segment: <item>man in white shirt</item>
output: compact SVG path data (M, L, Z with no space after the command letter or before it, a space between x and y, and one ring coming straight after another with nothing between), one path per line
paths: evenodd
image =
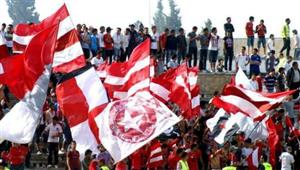
M4 39L5 30L6 28L6 24L4 23L2 23L2 26L0 32L0 37L1 35Z
M291 153L292 153L292 149L289 145L286 150L286 152L283 152L280 156L279 158L281 162L281 170L292 170L293 164L295 162L294 157Z
M99 53L99 54L91 59L91 64L96 68L100 65L104 63L102 56L101 58L101 53Z
M267 51L268 55L272 50L275 50L275 44L274 35L272 34L270 34L270 36L267 42Z
M113 38L114 46L114 55L115 59L113 60L118 61L119 61L119 60L121 56L121 50L123 42L123 35L121 33L121 28L117 28L117 32L114 34L112 38Z
M300 38L297 32L297 30L293 30L292 33L293 31L294 46L294 57L295 59L299 59L300 55Z
M247 74L247 66L249 63L249 57L246 53L246 47L243 46L241 50L241 52L236 58L236 62L237 70L240 69L242 69L245 74Z
M158 34L156 26L152 26L152 30L151 41L151 55L157 55L158 50L159 36L159 32Z
M49 153L48 158L48 168L52 167L52 155L54 155L54 163L56 169L58 166L58 161L59 141L59 137L62 135L63 131L61 125L59 124L58 123L59 120L57 116L54 116L51 123L46 127L44 131L45 131L49 133L48 138L48 149Z
M256 77L257 75L256 74L252 74L251 76L250 83L251 87L250 90L254 91L258 91L259 90L258 85L258 81L257 83Z

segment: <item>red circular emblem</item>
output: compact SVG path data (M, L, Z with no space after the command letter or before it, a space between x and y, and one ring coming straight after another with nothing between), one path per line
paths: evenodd
M128 100L124 100L115 102L112 106L110 110L109 120L111 131L112 129L113 134L125 142L136 143L144 141L150 137L154 133L155 129L155 125L157 120L156 115L156 108L159 107L159 103L155 99L133 98L129 98Z

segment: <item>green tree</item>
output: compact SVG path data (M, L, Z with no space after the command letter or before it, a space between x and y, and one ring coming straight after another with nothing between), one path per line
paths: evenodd
M156 11L154 18L153 16L154 24L156 25L158 32L162 32L165 29L166 25L166 16L163 12L163 7L162 0L159 0L157 6L157 13Z
M173 29L178 30L182 25L181 21L181 17L179 16L180 12L180 10L177 6L174 0L169 0L170 11L170 15L167 18L167 26L171 29Z
M202 27L202 29L207 28L210 32L212 28L212 21L208 18L204 23L204 27Z
M9 15L13 21L14 26L15 25L21 23L31 23L31 22L35 23L39 21L39 15L35 10L35 0L6 0L8 7L8 11Z

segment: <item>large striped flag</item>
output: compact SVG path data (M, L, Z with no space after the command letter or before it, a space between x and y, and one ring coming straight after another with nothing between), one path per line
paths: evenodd
M160 141L156 140L154 140L149 148L150 152L149 157L148 155L147 166L149 169L161 167L163 166L163 155Z
M4 84L8 86L11 92L20 100L4 117L0 122L0 138L8 140L17 143L28 143L32 140L34 133L42 114L41 114L44 103L46 99L47 92L51 71L51 67L53 60L54 51L56 43L58 29L58 25L56 24L39 33L34 37L32 38L23 54L7 57L0 59L0 84Z
M145 90L149 91L151 72L150 46L150 39L147 39L134 49L128 61L123 63L112 63L106 70L106 77L104 82L104 86L105 86L111 99L123 99L130 96L134 95L137 91Z
M6 47L6 42L3 36L1 34L0 36L0 58L3 58L9 55L8 52L7 45Z
M59 23L59 29L57 39L56 46L53 63L52 68L53 66L53 71L66 73L79 68L85 65L85 61L81 45L78 36L78 34L72 22L71 18L67 9L66 5L64 5L59 9L52 15L48 17L39 23L35 24L19 24L15 27L14 31L13 40L13 48L15 52L23 52L32 38L38 33L43 30L55 24Z
M86 66L63 76L56 89L57 99L62 112L68 121L71 131L73 139L77 142L77 148L80 153L82 158L85 151L89 149L96 153L98 152L97 146L100 142L99 137L99 133L98 128L94 119L94 115L96 115L102 112L108 102L108 99L106 91L99 78L98 78L94 68L90 66Z

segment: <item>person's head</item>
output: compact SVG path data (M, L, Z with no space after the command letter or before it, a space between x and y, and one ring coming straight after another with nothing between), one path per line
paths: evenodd
M270 76L275 76L275 69L271 69L269 73Z
M245 145L246 147L250 147L252 142L253 141L249 138L248 137L245 141Z
M178 32L179 32L180 35L183 35L184 33L184 29L183 28L179 28Z
M6 25L5 23L2 23L1 31L5 31Z
M173 56L172 54L172 59L175 60L177 59L177 55L175 53Z
M264 163L268 161L267 155L264 154L260 156L260 163Z
M215 27L213 27L211 31L212 33L217 34L217 28Z
M197 26L194 26L192 29L193 32L197 32L198 28Z
M151 27L152 32L155 33L156 33L157 29L157 27L155 25Z
M249 19L250 22L254 22L254 17L252 16L250 16Z
M279 58L284 58L284 54L282 52L279 54Z
M253 53L254 55L258 54L258 49L256 48L253 49Z
M103 26L100 27L100 32L103 33L105 32L105 27Z
M203 34L208 35L209 31L208 28L204 28L203 30Z
M231 17L227 17L226 19L227 23L231 23Z
M274 34L270 34L269 38L273 40L274 40Z
M130 33L130 28L126 28L125 33L125 35L129 35Z
M192 144L191 147L192 152L193 151L197 149L198 148L197 144Z
M118 27L117 30L117 34L120 34L121 32L121 28Z
M288 56L287 58L288 62L290 62L294 59L293 58L292 56Z
M97 29L93 29L92 32L93 35L97 35L98 34L98 30Z
M298 34L296 29L295 29L292 31L294 35L297 35Z
M284 74L285 72L285 68L284 67L280 67L278 71L280 74Z
M165 33L166 34L168 35L169 33L169 29L167 28L166 27L164 31Z
M8 33L9 32L12 32L13 30L13 25L11 24L9 24L7 28Z
M274 56L275 54L275 50L271 50L270 52L270 56Z
M170 33L172 36L175 36L175 30L173 28Z
M101 152L105 152L106 150L102 144L99 144L98 146L98 150Z
M188 159L188 155L187 152L182 152L181 156L179 157L183 160L187 160Z
M135 25L134 24L130 24L129 26L131 31L134 31L135 29Z
M113 28L107 27L106 30L107 33L110 34L112 29Z
M247 52L246 51L246 47L244 46L242 46L241 51L243 53Z
M251 75L251 80L254 81L256 80L257 75L255 73Z
M221 58L219 60L218 58L218 63L219 65L223 65L224 60Z
M81 24L77 24L76 28L78 32L81 32L82 30L82 25Z
M187 61L191 58L191 54L189 53L187 54L186 54L185 58Z
M288 153L292 153L292 147L290 146L289 145L286 149L286 150Z
M176 151L176 155L179 157L181 157L181 156L184 151L182 148L178 148Z
M55 116L52 118L52 122L54 125L58 123L59 119L57 116Z
M147 27L144 28L144 33L147 34L149 34L149 28Z
M288 26L291 22L292 21L288 18L286 18L285 21Z
M260 24L264 24L264 20L262 18L260 21Z
M73 140L70 145L71 145L71 150L74 150L72 151L76 150L76 141Z
M106 165L105 164L105 160L103 158L99 160L98 163L99 167Z
M92 157L92 151L89 149L86 150L84 155L86 159L91 159Z
M292 67L295 69L298 69L298 62L296 61L292 63Z

